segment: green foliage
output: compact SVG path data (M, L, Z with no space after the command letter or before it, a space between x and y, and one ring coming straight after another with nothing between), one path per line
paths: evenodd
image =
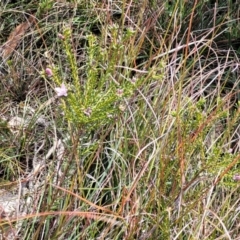
M131 38L132 34L129 29L123 35L121 39L117 36L117 28L115 25L108 33L112 39L112 44L107 48L101 47L98 39L92 34L87 35L86 37L88 45L87 50L86 64L84 67L86 74L83 79L79 79L78 69L76 59L70 44L71 34L70 28L65 28L63 31L63 38L61 41L65 52L67 56L68 63L70 67L71 76L67 77L73 81L68 83L70 90L68 96L62 99L63 103L62 105L66 119L70 122L77 126L92 129L99 128L107 123L112 122L121 111L121 107L124 99L131 96L139 83L135 82L133 83L129 77L122 79L121 75L116 75L116 70L117 64L123 64L125 53L123 44ZM53 78L56 84L61 84L61 78L58 74L57 70L55 68Z
M40 15L46 13L50 10L52 9L54 2L53 0L40 0L38 4L37 15Z

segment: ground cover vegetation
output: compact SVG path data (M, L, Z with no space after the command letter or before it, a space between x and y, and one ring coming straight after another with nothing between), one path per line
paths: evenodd
M2 239L141 239L240 239L240 168L239 121L240 116L239 103L240 99L239 84L240 25L239 20L240 9L238 1L211 1L195 0L191 1L131 0L113 1L81 0L70 1L34 0L9 1L5 0L0 3L0 189L0 232Z

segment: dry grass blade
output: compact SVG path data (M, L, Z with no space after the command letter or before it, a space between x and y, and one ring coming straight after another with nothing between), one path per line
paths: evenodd
M31 15L26 21L20 24L14 29L13 29L6 42L3 44L2 49L2 55L4 59L9 57L14 51L20 42L27 31L31 26L34 20L34 16Z

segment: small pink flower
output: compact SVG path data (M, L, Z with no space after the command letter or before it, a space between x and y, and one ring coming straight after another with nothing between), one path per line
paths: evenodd
M238 181L240 181L240 175L238 174L234 176L233 175L233 180Z
M134 77L130 80L132 84L135 84L137 80L137 79L138 78Z
M58 97L67 96L67 93L68 89L66 87L64 83L62 83L60 88L58 87L55 88L55 90L57 94Z
M227 153L232 153L233 151L232 147L231 149L230 147L227 151Z
M124 92L122 89L117 89L117 93L116 91L117 96L122 97Z
M45 72L48 77L52 77L53 75L53 73L51 69L50 68L46 68L45 71Z
M89 108L87 108L84 112L84 114L88 117L90 117L92 112L93 111Z
M58 38L62 40L66 39L65 38L61 33L58 33Z

